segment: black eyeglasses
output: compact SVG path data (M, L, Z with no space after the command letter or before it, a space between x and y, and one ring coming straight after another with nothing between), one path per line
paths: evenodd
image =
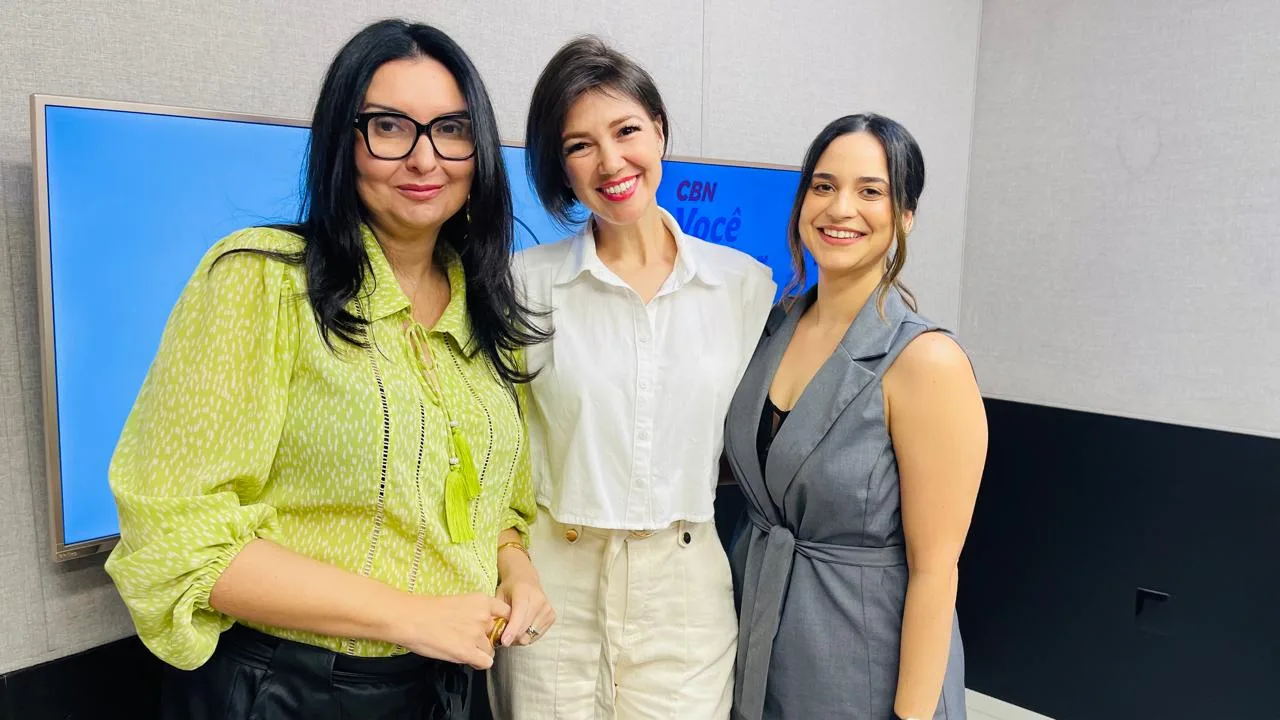
M369 153L376 158L387 160L400 160L410 155L423 135L427 137L436 155L444 160L467 160L475 154L475 145L470 116L465 113L456 113L439 116L424 125L401 113L391 112L369 112L356 115L354 126L363 135Z

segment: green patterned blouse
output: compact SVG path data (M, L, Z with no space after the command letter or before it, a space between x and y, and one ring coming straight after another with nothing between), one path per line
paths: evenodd
M121 538L106 567L130 611L141 639L158 657L181 669L197 668L211 656L220 633L234 621L209 607L210 588L242 547L254 538L265 538L310 557L420 595L493 593L497 584L496 557L499 532L514 527L524 536L536 510L527 460L527 435L515 400L483 353L466 354L471 338L463 268L455 254L448 259L451 301L431 331L411 320L410 307L371 231L363 234L373 269L351 310L370 320L367 350L336 341L337 354L324 343L306 297L304 269L256 254L238 253L213 261L229 249L248 248L293 252L301 248L301 239L285 231L256 228L232 234L215 245L200 263L169 318L160 347L116 448L108 474L120 516ZM354 655L383 656L404 651L386 643L260 627L264 632Z

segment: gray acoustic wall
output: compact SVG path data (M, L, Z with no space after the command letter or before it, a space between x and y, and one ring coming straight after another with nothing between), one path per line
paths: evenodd
M982 9L981 42L963 278L961 327L988 396L1280 438L1280 174L1280 143L1275 129L1280 103L1280 4L1266 0L1128 0L1027 1L985 0Z
M489 85L506 139L521 139L525 105L537 74L556 47L578 32L596 32L634 55L654 73L672 114L675 153L798 165L808 140L830 119L849 112L875 110L899 118L915 133L925 149L931 175L917 223L908 278L921 297L925 311L952 327L957 321L980 8L980 0L917 0L909 2L776 3L759 0L658 0L632 5L581 0L456 2L301 2L157 0L0 0L0 289L0 521L0 673L62 656L129 634L130 622L96 558L58 566L49 557L41 418L28 112L28 95L35 92L129 100L306 118L327 61L349 35L371 19L396 15L433 22L448 31L471 53Z
M956 328L965 212L980 3L949 0L916 0L893 2L797 0L706 0L704 20L703 155L752 159L799 165L810 141L827 122L842 115L869 109L901 121L919 141L926 159L927 180L911 238L904 280L917 294L923 312L945 326Z

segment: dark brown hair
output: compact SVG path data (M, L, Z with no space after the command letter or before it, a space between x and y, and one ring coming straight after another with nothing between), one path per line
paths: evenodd
M586 93L600 91L632 99L644 108L662 130L664 141L664 154L669 143L670 131L666 108L651 76L637 63L593 36L583 36L566 43L548 62L534 87L526 128L526 159L529 176L542 204L551 216L566 227L577 224L586 218L575 217L576 197L566 183L563 163L562 136L565 120L574 103Z
M916 309L915 297L899 280L907 255L907 233L904 221L905 212L914 213L925 182L924 159L919 145L907 129L894 120L871 113L844 116L831 122L815 138L805 156L788 226L788 244L794 271L794 278L783 293L785 297L806 285L804 249L799 230L800 213L812 182L817 162L832 142L843 135L862 132L871 135L881 144L886 156L895 241L886 260L885 272L877 288L877 307L883 316L885 296L890 288L897 288L910 308Z

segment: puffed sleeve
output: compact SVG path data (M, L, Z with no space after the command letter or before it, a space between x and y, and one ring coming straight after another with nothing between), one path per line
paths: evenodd
M219 634L234 622L209 606L209 595L217 579L244 545L274 528L275 510L259 500L270 474L288 406L290 372L297 349L299 299L285 275L291 267L278 260L246 252L222 256L227 250L249 246L282 249L281 232L255 228L224 238L204 257L171 313L156 356L121 435L108 473L120 520L121 538L105 566L130 612L140 638L157 657L181 669L195 669L212 656Z

